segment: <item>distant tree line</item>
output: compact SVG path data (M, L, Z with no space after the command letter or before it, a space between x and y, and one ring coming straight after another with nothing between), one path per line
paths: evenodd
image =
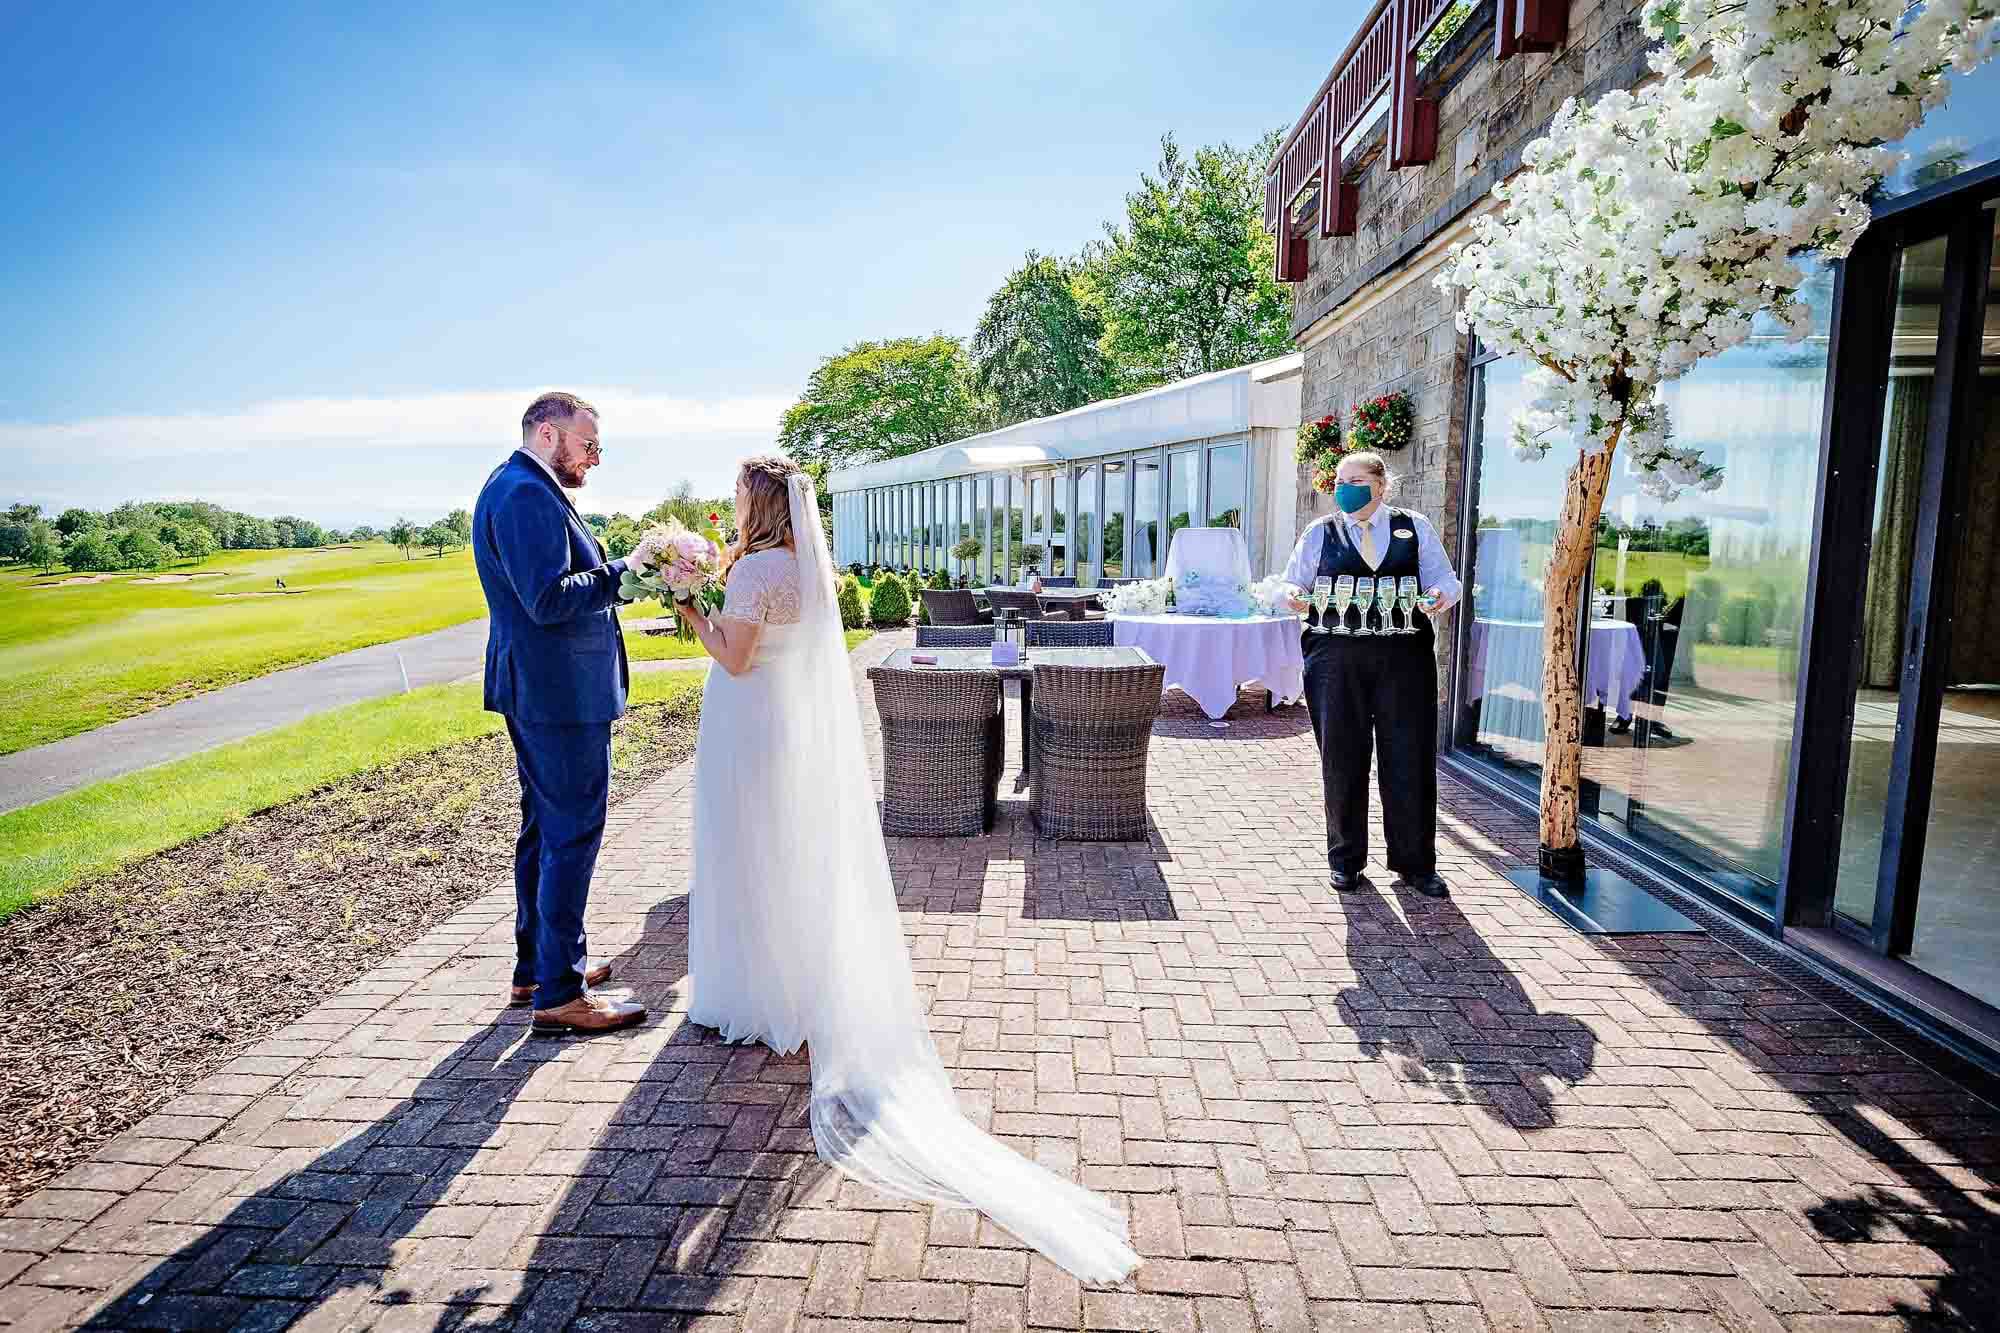
M388 535L366 524L346 529L332 528L292 514L270 519L238 512L204 500L128 502L105 512L72 506L51 517L35 503L15 503L0 518L0 562L29 564L45 574L59 567L86 573L158 569L180 564L201 564L219 551L309 548L382 539ZM450 528L453 546L470 540L470 515L460 511L440 522ZM414 537L404 549L426 544Z

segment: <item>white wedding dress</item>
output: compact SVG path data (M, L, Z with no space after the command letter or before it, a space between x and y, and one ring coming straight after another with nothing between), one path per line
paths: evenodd
M1104 1199L1033 1164L965 1121L931 1036L917 993L895 897L835 593L834 573L809 479L791 481L792 523L799 551L755 552L733 565L723 616L763 622L752 667L738 677L711 666L706 684L697 753L693 871L689 911L690 1018L734 1041L762 1041L781 1054L807 1047L811 1068L811 1126L820 1156L839 1171L886 1193L945 1206L974 1207L1084 1281L1116 1282L1138 1265L1121 1215Z

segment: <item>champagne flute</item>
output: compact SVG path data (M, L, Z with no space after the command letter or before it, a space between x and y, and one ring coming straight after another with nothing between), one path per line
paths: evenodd
M1337 623L1331 633L1339 635L1349 635L1353 633L1346 626L1345 616L1355 597L1355 577L1342 575L1335 579L1333 593L1335 605L1337 609Z
M1406 634L1417 634L1414 622L1419 592L1419 580L1414 576L1403 576L1399 581L1397 587L1397 602L1404 613L1405 627L1402 632Z
M1316 614L1313 632L1322 635L1330 633L1324 624L1324 617L1333 594L1334 580L1329 576L1320 576L1314 581L1310 603Z
M1369 576L1362 576L1357 579L1355 598L1360 611L1360 624L1356 632L1360 636L1371 636L1379 632L1369 628L1369 621L1376 594L1377 578Z

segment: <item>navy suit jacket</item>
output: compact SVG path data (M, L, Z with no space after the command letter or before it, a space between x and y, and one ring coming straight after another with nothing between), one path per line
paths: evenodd
M607 723L625 713L630 672L615 608L625 560L606 561L603 549L554 479L534 460L517 450L483 485L474 509L472 542L476 569L489 607L489 634L485 663L484 708L527 723L554 724Z

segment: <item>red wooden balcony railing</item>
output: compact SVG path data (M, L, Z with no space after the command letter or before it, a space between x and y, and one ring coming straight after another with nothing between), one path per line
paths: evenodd
M1389 167L1427 164L1436 156L1438 133L1437 100L1418 95L1418 52L1459 0L1377 0L1268 167L1264 219L1277 240L1277 278L1294 283L1306 277L1306 244L1291 235L1290 212L1301 192L1317 178L1322 184L1318 201L1320 236L1353 235L1358 221L1358 187L1343 179L1342 145L1382 97L1387 97ZM1471 0L1473 6L1494 5L1496 56L1555 49L1566 35L1568 0Z

